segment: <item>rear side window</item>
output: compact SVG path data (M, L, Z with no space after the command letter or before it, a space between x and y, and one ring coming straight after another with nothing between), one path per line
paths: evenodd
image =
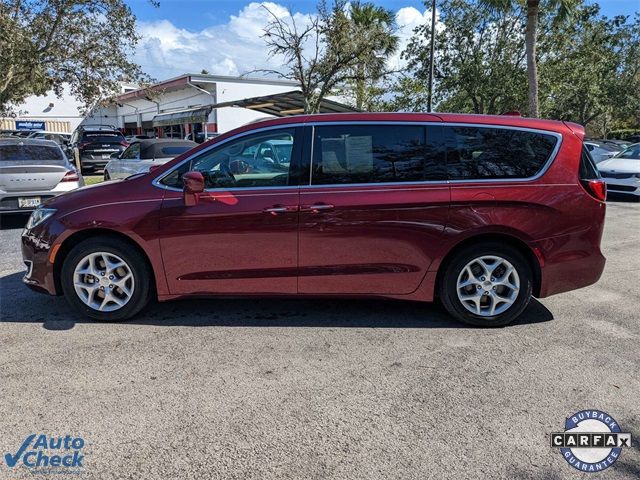
M580 165L579 178L582 180L595 180L601 178L600 174L591 155L585 146L583 146Z
M39 145L5 145L0 147L0 161L14 161L18 162L22 161L45 160L56 160L63 161L64 157L62 151L58 148Z
M192 149L194 147L188 146L174 146L170 147L163 147L161 150L162 154L168 156L177 156L183 153Z
M455 126L444 126L447 149L447 167L449 178L453 180L519 178L529 178L538 174L550 158L558 140L553 135L514 129L481 127Z
M435 141L436 133L433 129L434 142L426 136L432 133L432 128L420 125L345 125L320 126L315 128L312 170L312 185L400 182L406 182L444 179L444 156L439 142Z

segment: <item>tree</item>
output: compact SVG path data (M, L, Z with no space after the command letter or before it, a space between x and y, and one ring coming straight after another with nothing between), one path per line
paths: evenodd
M51 90L60 95L65 84L69 86L72 94L90 108L97 100L119 92L119 80L140 81L149 80L129 58L139 38L135 28L135 17L123 0L0 0L0 110L6 110L13 104L18 104L30 95L41 95Z
M360 79L366 82L374 75L380 74L372 59L383 45L379 38L379 25L375 24L375 30L378 34L373 34L369 28L355 28L348 12L346 0L336 0L329 8L324 1L319 4L317 14L306 16L305 21L299 21L289 12L284 16L277 16L267 5L263 6L270 13L272 20L266 27L263 35L272 57L280 57L284 60L283 69L259 69L260 72L269 73L298 82L305 99L305 113L314 113L319 111L320 101L338 88ZM358 74L361 65L365 65L364 74Z
M508 11L512 9L520 9L523 5L526 10L526 32L525 36L527 71L528 89L529 116L534 117L539 117L538 84L537 59L537 43L538 23L541 9L549 13L555 12L557 20L562 21L568 19L578 6L584 0L480 0L484 3L491 7L504 11Z
M626 16L618 16L611 19L600 17L598 5L590 5L577 10L571 23L553 25L541 43L544 50L540 58L541 86L541 110L547 117L574 121L590 128L596 124L595 133L605 136L609 129L633 126L633 115L640 116L640 14L636 14L635 22L628 24Z
M526 83L523 22L522 15L493 9L472 0L444 0L440 6L440 27L436 32L436 63L435 77L437 84L434 97L439 111L454 111L484 114L499 114L509 110L521 110L526 104ZM428 44L431 34L430 23L417 28L402 56L407 62L407 73L400 78L396 86L397 97L385 107L392 109L425 111L427 104L429 65L429 51Z
M394 12L375 5L371 3L363 3L356 1L350 4L350 16L354 32L357 37L362 37L364 42L373 47L361 54L355 67L354 75L355 105L358 110L370 110L372 98L376 92L375 83L388 73L386 65L389 58L398 48L399 38L395 33L396 29L395 16Z

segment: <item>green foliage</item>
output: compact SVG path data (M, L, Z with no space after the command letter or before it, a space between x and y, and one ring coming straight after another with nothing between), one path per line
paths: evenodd
M540 15L537 58L540 81L540 112L542 117L570 120L587 126L591 134L604 135L613 129L640 128L640 13L632 19L622 16L611 18L602 17L597 6L579 6L572 5L570 21L558 21L556 11L547 10ZM435 100L439 111L498 114L508 110L528 112L527 91L527 68L525 62L525 39L526 15L522 9L508 10L488 7L485 3L472 0L445 0L439 3L440 25L436 35L436 77ZM381 103L383 109L425 111L427 100L430 24L418 28L403 55L408 63L407 72L390 88L396 96Z
M572 23L552 26L541 45L540 71L541 75L541 108L545 115L552 118L571 120L587 126L596 121L598 133L606 133L607 128L616 127L639 120L640 110L640 16L636 14L635 23L627 23L627 17L619 16L610 19L600 16L598 6L587 6L579 10Z
M135 29L135 17L123 0L0 0L0 111L24 100L27 96L43 94L52 89L59 96L65 83L69 85L73 95L89 107L100 99L119 92L119 80L142 81L147 79L138 66L128 59L139 38Z
M308 15L305 22L298 21L291 15L283 17L272 14L267 3L263 7L271 14L272 20L265 29L264 38L271 54L284 57L284 64L281 70L257 70L297 81L305 97L305 113L317 112L321 100L333 92L346 86L360 83L366 86L382 76L386 58L394 51L398 41L393 35L393 25L389 17L390 13L367 4L354 3L357 20L351 16L346 0L335 0L330 6L321 0L316 15ZM363 105L366 97L360 96Z
M439 110L477 113L482 114L498 114L508 110L522 110L526 103L526 75L524 63L524 36L522 16L494 9L470 0L446 0L440 3L440 27L436 29L435 89L434 98ZM403 58L407 60L407 71L399 80L397 86L398 94L393 101L387 104L387 108L407 110L426 110L428 88L430 23L416 29L415 34L403 54Z

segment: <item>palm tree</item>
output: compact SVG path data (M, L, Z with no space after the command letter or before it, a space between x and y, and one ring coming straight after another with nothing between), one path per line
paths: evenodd
M507 11L514 8L520 8L525 7L527 16L525 36L526 59L527 67L529 115L532 117L539 117L538 86L538 80L536 54L538 22L541 8L547 10L551 13L555 12L555 18L559 20L564 20L570 17L577 7L584 0L480 0L485 4L491 7Z
M367 81L380 79L386 72L386 61L398 48L399 38L394 33L396 29L394 12L370 3L362 3L358 0L350 4L349 14L354 30L353 34L365 39L363 44L375 45L370 54L362 57L356 66L354 74L355 80L356 108L361 109L365 106L367 94Z

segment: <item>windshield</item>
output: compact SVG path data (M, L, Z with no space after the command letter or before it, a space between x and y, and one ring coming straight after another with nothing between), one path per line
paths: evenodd
M17 162L22 161L45 160L57 160L64 161L64 157L62 151L58 148L40 145L0 145L0 161L13 161Z
M614 158L636 159L640 159L640 144L634 144L617 154Z

